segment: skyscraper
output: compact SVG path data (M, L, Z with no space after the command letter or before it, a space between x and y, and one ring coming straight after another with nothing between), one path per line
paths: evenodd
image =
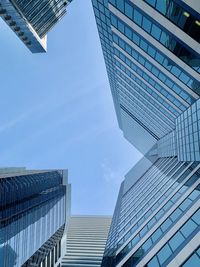
M73 0L42 0L44 1L34 0L27 1L21 0L0 0L0 15L7 24L30 50L32 53L46 52L47 46L47 34L61 18L65 15L67 5Z
M102 267L165 266L200 266L199 238L200 222L199 198L200 166L200 61L200 5L198 1L176 0L161 1L157 0L92 0L106 66L119 126L123 132L125 138L144 154L144 158L127 174L121 186L110 230Z
M62 263L62 267L100 267L104 251L108 233L111 221L111 217L105 216L72 216L70 219L69 226L67 232L66 252L63 258Z
M27 170L24 168L6 168L1 170L0 175L0 267L14 267L47 266L56 266L61 256L61 240L65 229L65 225L68 219L70 210L70 186L67 180L67 172L64 170Z
M199 99L200 93L200 47L199 43L200 29L200 7L198 1L191 1L190 6L187 5L188 1L177 1L169 0L164 2L147 0L135 1L117 0L101 1L93 0L94 11L104 56L113 98L119 125L127 139L144 154L159 140L164 137L172 140L175 133L180 150L182 147L180 137L178 136L179 126L178 119L191 105L195 109L196 105L195 102ZM191 160L200 160L199 149L195 148L196 153L192 153L192 149L186 151L185 155L191 156ZM182 158L181 151L175 151L181 159Z
M191 258L193 252L199 249L200 241L200 163L194 162L179 162L175 156L171 158L160 158L153 163L149 162L144 158L127 174L124 181L121 186L114 215L115 220L113 221L109 235L103 262L102 267L121 266L125 267L142 266L150 267L167 266L190 266L199 267L200 259L197 255L198 263L196 266L194 262ZM194 263L191 265L184 264L189 258Z

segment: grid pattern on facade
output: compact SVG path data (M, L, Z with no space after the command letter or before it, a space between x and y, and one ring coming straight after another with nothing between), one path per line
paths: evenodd
M176 131L178 143L178 156L180 160L185 161L200 161L200 99L189 108L177 118L176 125Z
M97 216L72 216L70 220L69 225L67 232L67 236L66 253L62 261L62 267L78 267L76 266L85 267L100 267L105 247L107 237L111 221L111 217Z
M56 24L59 19L63 17L66 12L66 6L68 1L64 0L42 0L44 1L36 0L31 0L27 2L26 0L14 0L12 4L17 4L16 5L22 13L23 15L32 26L41 38L45 36L50 29Z
M63 183L62 171L43 171L39 172L35 171L31 173L23 171L21 174L17 173L13 173L1 174L0 183L0 205L1 209L0 214L0 250L1 266L4 267L10 266L14 267L23 265L35 252L38 257L33 257L31 261L39 265L43 251L41 248L52 235L66 223L66 187Z
M177 145L176 132L175 130L171 132L170 133L163 137L159 140L158 139L157 146L157 152L160 158L161 157L173 157L177 156Z

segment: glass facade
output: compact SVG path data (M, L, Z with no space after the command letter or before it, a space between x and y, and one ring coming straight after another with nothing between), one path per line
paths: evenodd
M123 194L123 183L114 215L117 216L115 223L115 227L111 225L111 229L109 234L103 261L101 267L107 267L122 266L126 267L141 266L165 266L178 255L178 254L192 239L200 231L199 218L200 213L199 208L200 202L200 165L196 162L190 163L178 161L176 157L172 158L159 158L140 178L127 192ZM148 254L152 254L152 259L143 265L142 261L148 258ZM153 255L152 249L156 247L158 251ZM162 248L163 241L165 245Z
M156 0L143 0L147 3L154 8L161 14L164 16L190 36L196 40L198 42L200 42L200 15L194 9L190 9L187 5L184 5L184 2L170 0L161 2L162 1Z
M177 148L176 135L176 131L173 131L171 132L159 140L158 139L157 148L157 152L160 157L175 157L177 154Z
M1 1L0 6L0 13L1 17L8 25L20 39L30 50L33 53L37 53L46 52L47 48L47 40L46 35L55 25L66 13L66 6L73 0L42 0L44 1L36 0L28 0L30 1L22 0L10 0L6 1Z
M194 252L186 261L182 266L181 264L181 267L185 267L198 266L198 265L200 261L200 247L195 251Z
M54 1L46 0L41 1L39 0L32 0L27 2L26 0L15 0L15 2L18 8L19 8L23 15L28 21L42 39L47 33L57 22L66 12L66 6L69 1L63 0L52 0Z
M178 144L178 156L180 160L185 161L200 161L200 99L178 117L176 123L177 142Z
M111 4L114 6L133 21L135 23L164 46L177 56L187 64L199 73L200 73L200 58L199 54L192 50L186 43L182 43L173 33L169 31L157 22L152 19L145 13L141 10L136 7L131 1L127 0L110 0Z
M64 185L63 171L24 171L20 173L4 173L0 174L0 249L1 267L30 266L30 264L34 264L34 266L40 266L40 262L44 260L45 256L54 245L57 235L59 240L62 236L66 220L66 185Z
M126 176L121 185L101 267L129 267L138 266L142 267L171 266L200 266L199 249L200 242L198 237L200 229L199 221L200 191L200 158L199 125L200 111L199 107L200 85L200 48L199 44L200 26L200 16L198 8L194 9L194 5L188 1L166 0L167 1L151 0L134 1L130 0L92 0L98 30L117 116L119 126L124 134L125 138L144 154L148 168L140 166L139 170L135 167L129 176ZM187 246L193 246L193 251L187 250ZM147 143L148 150L144 148L143 143Z
M139 4L128 0L118 1L100 1L94 0L93 5L98 29L107 70L117 116L120 128L126 133L127 129L123 129L124 112L140 124L153 137L158 140L169 134L168 138L173 135L176 127L176 119L193 104L194 104L199 97L200 93L199 56L198 52L193 50L189 42L182 42L182 36L175 35L163 26L164 21L153 20L145 10L139 8ZM192 12L189 6L187 11L197 19L197 11ZM171 148L171 155L177 156L176 148ZM155 1L154 12L161 7ZM174 23L173 25L186 33L178 24ZM194 23L187 19L187 25L190 21L190 28ZM151 0L148 4L143 1L145 5L149 7ZM167 7L168 13L170 9L169 4ZM191 42L195 42L194 38L191 38ZM164 45L166 49L162 49Z

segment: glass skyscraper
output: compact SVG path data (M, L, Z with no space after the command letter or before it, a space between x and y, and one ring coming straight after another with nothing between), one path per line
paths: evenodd
M61 256L61 241L70 212L70 186L67 180L67 172L64 170L36 170L30 171L23 168L14 168L6 169L0 170L0 267L28 267L33 266L37 267L44 266L52 267L57 265Z
M46 52L47 46L47 34L50 29L65 15L67 5L73 0L28 0L30 1L22 0L0 0L0 15L2 18L28 48L34 53L42 52Z
M200 47L199 43L200 29L200 9L198 1L191 1L190 6L186 4L189 1L175 1L169 0L163 1L145 0L132 1L120 0L101 1L93 0L94 11L106 65L118 121L119 125L123 132L125 137L144 154L159 140L164 137L170 139L176 136L176 141L180 150L176 151L182 160L181 147L192 160L200 160L199 150L195 142L199 142L199 137L195 136L190 148L183 144L182 139L177 133L183 125L180 122L182 112L190 112L189 106L195 109L200 95ZM177 132L173 136L173 131Z
M143 153L144 157L125 177L120 189L103 260L102 267L128 267L139 266L143 267L172 266L196 267L200 266L200 202L199 198L200 168L200 28L200 1L174 0L92 0L97 25L111 89L119 126L123 132L125 138Z

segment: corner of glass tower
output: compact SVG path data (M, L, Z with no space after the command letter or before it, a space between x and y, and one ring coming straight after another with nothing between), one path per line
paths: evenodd
M66 13L66 9L67 5L72 1L70 0L61 0L55 1L45 0L41 1L35 0L26 1L16 0L0 0L0 16L27 47L32 53L41 53L47 51L47 34L55 25Z
M200 1L174 0L161 1L157 0L92 0L98 30L119 125L126 139L144 154L144 158L132 168L125 178L121 186L101 267L130 267L139 266L143 267L172 266L200 266L200 184L200 50Z

